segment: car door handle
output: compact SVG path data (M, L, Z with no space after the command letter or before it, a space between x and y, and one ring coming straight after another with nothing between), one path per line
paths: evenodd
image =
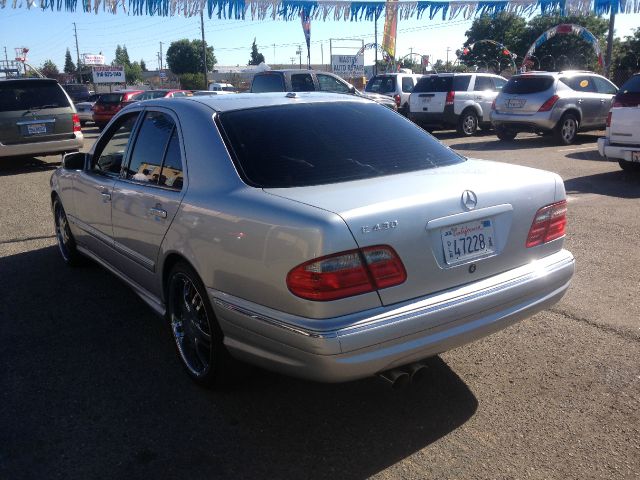
M600 99L600 103L604 103L605 101L605 99Z
M111 200L111 193L107 191L103 191L99 193L102 197L104 202L112 201Z
M582 99L578 99L577 103L580 104L582 103Z
M166 219L167 217L167 212L161 208L157 208L153 207L155 208L151 208L147 211L152 215L161 218Z

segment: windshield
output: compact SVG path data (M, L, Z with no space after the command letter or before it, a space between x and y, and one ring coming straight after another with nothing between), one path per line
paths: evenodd
M156 90L154 91L147 91L136 94L130 97L130 101L140 101L159 98L162 98L166 96L168 92L160 90Z
M375 76L368 82L365 88L365 92L376 93L390 93L395 91L396 83L396 78L392 76Z
M219 115L219 122L237 167L246 182L251 185L264 188L309 186L384 176L432 168L462 162L463 158L444 146L423 130L383 106L370 102L307 103L275 106L225 112Z
M623 85L620 89L620 92L625 94L630 93L640 93L640 75L635 75L626 82Z
M0 83L0 112L18 111L27 110L35 110L45 108L70 107L69 101L61 87L56 81L13 80L9 81L4 81Z

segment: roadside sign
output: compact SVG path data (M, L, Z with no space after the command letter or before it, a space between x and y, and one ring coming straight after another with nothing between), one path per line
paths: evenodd
M124 67L118 66L92 66L93 82L97 84L112 83L125 83L125 78Z
M344 78L360 77L364 76L364 55L332 55L332 72Z
M166 72L160 72L159 75L159 77L163 79L167 78L167 76Z

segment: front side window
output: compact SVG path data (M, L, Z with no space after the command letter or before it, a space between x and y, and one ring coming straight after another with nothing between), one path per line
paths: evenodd
M317 74L317 77L320 91L332 92L341 93L349 93L349 86L345 83L329 75Z
M223 112L219 116L220 126L237 168L247 184L263 188L283 188L336 183L423 170L461 162L465 159L444 146L420 128L381 105L371 102L346 102L301 103Z
M292 92L305 92L314 91L315 89L312 76L309 74L292 74L291 77Z
M174 127L175 123L171 117L165 113L152 111L146 113L140 127L126 172L126 178L132 180L140 182L157 184L161 173L163 156Z
M105 136L106 137L97 148L92 161L92 171L103 175L112 176L119 176L123 160L126 156L130 142L132 131L138 118L139 112L121 116Z
M493 80L494 85L494 89L499 92L502 91L503 88L507 82L508 81L502 78L494 77Z
M179 190L182 188L183 182L183 169L182 165L180 145L178 137L177 128L174 128L165 153L164 160L158 181L158 184L162 186Z
M603 78L599 77L593 77L593 80L598 93L603 94L609 94L613 95L617 93L618 89L614 84L607 80Z

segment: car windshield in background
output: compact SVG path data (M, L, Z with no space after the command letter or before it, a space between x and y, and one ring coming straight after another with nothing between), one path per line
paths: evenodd
M640 93L640 75L635 75L626 82L623 85L620 89L620 92L625 94L630 93Z
M112 93L108 94L101 94L97 102L97 103L106 104L117 104L121 102L123 97L123 94L119 93Z
M130 101L140 101L165 97L167 95L168 91L155 90L157 91L147 91L134 95L130 99Z
M554 82L554 78L546 76L517 76L511 78L503 88L502 92L509 94L529 94L542 92L550 88Z
M465 159L445 147L424 131L381 105L366 102L333 102L331 103L297 104L232 111L219 114L219 120L237 167L248 184L264 188L293 187L345 182L427 169L461 162Z
M46 108L70 107L69 101L64 92L57 82L51 81L12 80L0 82L0 112L18 111L25 110L34 110Z
M277 74L266 74L262 75L256 75L253 80L251 91L253 93L280 92L285 90L284 82L282 76Z
M366 84L365 91L372 93L387 93L395 91L396 79L392 76L375 76Z

